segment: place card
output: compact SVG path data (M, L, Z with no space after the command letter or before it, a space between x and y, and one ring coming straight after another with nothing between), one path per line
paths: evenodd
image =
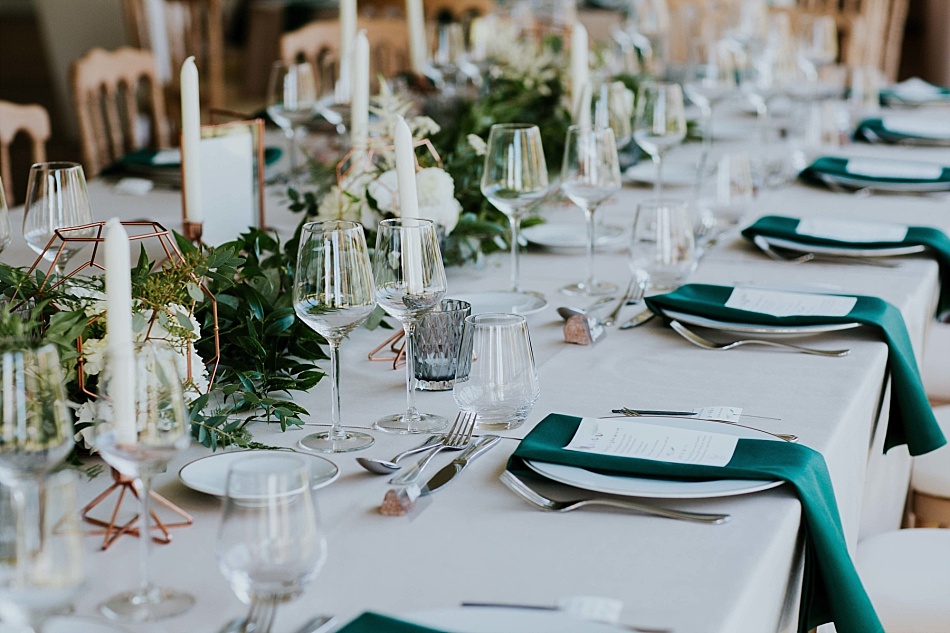
M875 242L900 242L904 240L907 234L908 226L890 223L868 222L826 219L804 219L800 221L796 229L796 233L805 236L834 240L844 242L862 243Z
M921 180L937 180L942 176L943 168L939 165L921 162L899 161L888 161L869 159L849 159L845 169L850 174L876 178L908 179Z
M651 418L643 418L634 422L629 419L605 419L583 418L574 436L565 449L580 452L685 464L724 466L732 459L738 440L737 436L671 427L664 423L652 424L648 422Z
M950 139L950 119L936 119L932 117L922 118L918 116L898 115L887 115L882 118L882 125L885 130L915 137L939 139Z
M724 306L729 308L779 317L798 316L846 316L854 307L857 301L857 297L805 293L774 291L749 288L735 288Z
M693 408L695 418L733 423L739 422L741 416L742 408L729 406L708 406L694 409Z

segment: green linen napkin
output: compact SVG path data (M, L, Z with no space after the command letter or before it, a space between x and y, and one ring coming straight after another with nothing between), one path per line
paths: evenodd
M371 612L365 612L340 629L335 633L441 633L439 630L420 625L409 623L386 616Z
M847 171L848 158L825 156L817 159L800 173L799 177L808 181L819 184L825 184L824 176L846 178L853 181L859 181L868 185L879 184L892 184L945 183L950 190L950 167L943 166L941 176L934 180L911 178L866 176L859 174L853 174Z
M870 118L864 120L857 126L853 135L854 139L874 143L880 142L887 143L898 143L904 141L917 141L921 144L946 145L950 140L934 136L921 136L887 128L882 118Z
M885 440L885 452L895 445L906 444L912 456L924 454L942 446L946 441L934 416L923 386L905 323L898 309L880 298L859 295L854 307L846 316L796 316L780 317L724 307L733 292L733 287L702 284L687 284L670 293L646 298L645 302L651 310L662 316L665 310L674 310L703 316L723 321L770 325L813 325L857 322L881 329L889 350L888 363L892 378L892 392L889 423Z
M883 633L883 629L858 576L848 552L830 478L821 453L802 445L778 441L740 439L730 462L723 467L674 463L565 450L580 424L581 418L551 413L525 437L509 460L507 468L521 476L529 470L522 462L526 459L568 465L613 475L651 476L667 479L723 478L740 479L780 479L792 485L802 504L806 543L803 588L798 630L803 633L821 624L834 622L838 633Z
M795 232L801 219L782 216L764 216L742 231L742 235L751 241L758 235L792 241L804 245L827 246L841 248L864 249L892 248L906 246L925 246L939 264L942 283L938 312L950 309L950 238L942 231L933 227L909 226L905 238L899 241L850 242L799 234Z

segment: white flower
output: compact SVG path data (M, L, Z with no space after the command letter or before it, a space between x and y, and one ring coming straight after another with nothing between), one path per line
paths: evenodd
M89 376L98 375L104 367L106 358L106 353L108 345L105 338L99 339L89 338L82 341L82 353L84 361L83 368L84 373Z
M465 138L474 151L477 156L484 156L487 151L487 145L486 141L476 134L470 134Z
M94 423L97 419L97 408L101 409L101 407L97 407L97 401L91 400L80 404L76 409L76 418L77 426L81 424L89 424L75 433L74 440L81 443L86 449L94 449L95 429Z
M426 168L415 173L416 178L419 213L420 217L432 220L443 227L447 235L454 229L462 209L460 204L455 198L454 181L448 173L439 168ZM376 200L378 208L384 212L400 215L398 208L398 182L396 170L389 170L381 175L369 185L369 195Z

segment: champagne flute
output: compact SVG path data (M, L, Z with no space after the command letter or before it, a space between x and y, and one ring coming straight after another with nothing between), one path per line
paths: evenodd
M588 276L586 280L565 286L561 291L571 295L599 295L608 294L617 290L617 285L597 281L594 275L595 223L594 214L598 207L621 187L619 160L613 132L610 127L584 127L570 126L567 133L561 178L561 188L567 197L584 211L588 235L587 253L588 263Z
M639 203L633 226L629 265L632 273L638 277L647 274L651 288L662 290L672 289L681 285L697 265L697 259L692 225L685 202L667 199L652 199Z
M415 407L413 331L420 318L439 304L446 291L446 279L434 223L430 220L410 218L398 218L381 221L378 227L373 266L378 304L389 314L401 322L405 331L406 349L407 407L405 413L383 417L374 424L376 429L396 433L425 433L439 431L448 425L447 419L437 415L419 412Z
M680 143L686 136L686 125L682 90L679 84L648 82L641 85L638 92L637 105L634 127L634 139L640 147L650 155L658 168L654 188L654 195L659 198L662 192L662 156L669 148Z
M157 587L152 582L149 571L152 523L150 506L151 482L154 475L163 472L168 461L176 454L186 449L190 442L190 424L182 392L182 379L177 370L173 350L163 341L151 340L119 353L133 354L130 375L118 369L129 366L113 353L100 378L100 396L98 404L95 445L106 462L125 476L134 478L140 509L138 526L140 583L136 590L114 595L100 605L100 611L109 618L125 621L140 622L161 619L181 614L192 607L195 600L191 595L172 589ZM126 409L133 411L132 419L118 418L119 412Z
M24 209L23 232L24 238L29 246L48 261L55 262L55 274L60 277L65 276L66 264L73 255L85 246L85 242L77 241L64 242L61 249L47 247L50 243L56 229L86 225L92 223L92 218L83 169L80 164L68 162L35 163L30 170ZM95 227L90 227L83 231L70 231L70 237L94 237Z
M375 309L375 296L372 272L362 225L342 220L306 223L301 232L294 283L294 306L297 317L324 337L330 345L331 375L331 428L328 432L309 435L300 440L300 446L310 450L329 453L353 451L368 447L374 442L373 436L363 433L344 431L341 420L339 385L339 346L344 337L363 322Z
M314 70L311 63L304 61L289 64L279 61L274 63L270 74L267 111L272 120L284 130L287 139L290 168L290 181L295 179L298 167L297 154L297 136L305 124L312 119L317 103L317 90Z
M687 69L687 78L683 85L683 89L687 97L700 108L703 120L703 143L699 169L705 170L712 147L713 137L714 107L738 90L735 55L726 41L706 37L699 40L691 49L691 62Z
M299 455L260 453L234 463L227 476L223 515L219 529L216 549L219 569L228 580L235 595L253 611L260 605L274 605L296 599L319 573L326 559L326 538L319 521L311 488L309 467ZM271 622L247 622L238 630L259 633L269 632ZM273 609L262 609L269 613L269 619L273 619Z
M11 229L9 221L8 205L6 200L3 182L0 178L0 253L9 245L11 238Z
M494 124L490 131L481 180L481 191L493 206L508 217L511 229L511 294L520 296L525 304L517 306L523 311L536 310L547 303L541 294L529 292L522 292L520 288L519 253L519 236L520 224L524 216L531 208L540 203L548 192L548 177L539 128L531 124Z

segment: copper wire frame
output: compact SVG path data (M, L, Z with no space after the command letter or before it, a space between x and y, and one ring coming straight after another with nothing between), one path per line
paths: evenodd
M392 362L394 371L405 364L405 330L399 330L367 354L370 362ZM388 352L381 353L388 345ZM388 355L393 353L393 356Z

